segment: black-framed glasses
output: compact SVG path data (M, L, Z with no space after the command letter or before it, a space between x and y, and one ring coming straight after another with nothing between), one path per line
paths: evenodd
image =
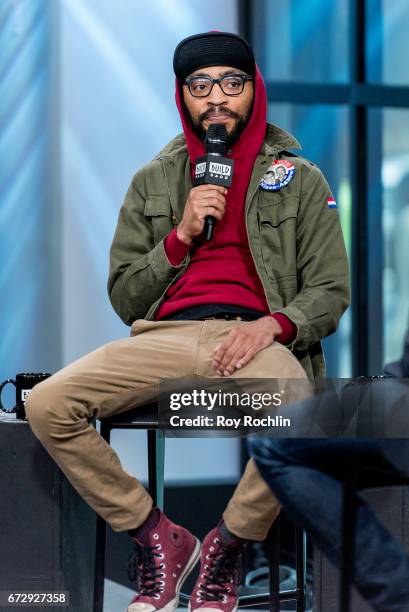
M215 83L219 85L225 95L232 96L237 96L242 93L246 82L253 80L253 76L241 74L231 74L220 78L214 79L209 76L195 76L185 78L184 83L188 85L191 95L195 97L205 97L209 96Z

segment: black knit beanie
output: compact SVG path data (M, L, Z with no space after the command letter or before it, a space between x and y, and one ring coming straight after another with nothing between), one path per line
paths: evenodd
M212 31L191 36L182 40L177 46L174 53L173 64L175 75L182 80L195 71L201 68L212 66L230 66L241 70L250 75L254 75L255 71L255 63L253 51L250 46L243 38L238 35L233 33Z

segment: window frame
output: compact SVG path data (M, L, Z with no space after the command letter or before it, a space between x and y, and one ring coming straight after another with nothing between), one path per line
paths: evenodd
M345 105L349 108L350 126L350 145L349 156L351 191L351 221L352 233L351 256L351 278L352 300L351 304L352 328L351 344L353 376L378 374L383 368L383 304L382 281L383 270L382 187L372 192L369 203L368 160L375 157L369 146L368 119L369 111L374 108L388 109L393 108L409 109L409 86L394 86L368 83L366 60L366 44L368 33L368 19L371 15L367 11L366 0L349 0L349 18L348 39L349 49L349 81L344 84L326 84L272 81L266 81L268 103L275 102L290 104L328 104ZM253 15L259 4L251 0L238 0L239 32L249 43L253 43ZM382 137L381 130L377 129L379 147L376 151L376 159L381 160ZM377 16L382 10L382 0L376 0L379 6Z

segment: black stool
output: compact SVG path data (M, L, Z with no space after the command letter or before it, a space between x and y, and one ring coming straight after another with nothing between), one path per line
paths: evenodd
M111 429L146 429L148 445L148 490L155 504L163 509L164 491L164 469L165 441L164 432L159 429L158 404L154 403L138 407L100 421L100 435L109 445ZM280 612L280 601L296 600L296 612L305 612L306 580L306 534L301 528L295 527L296 588L279 593L280 530L280 522L279 517L272 526L267 537L267 543L269 570L269 592L245 595L239 596L239 607L253 607L267 604L272 612ZM93 612L103 612L106 540L106 523L101 517L97 515L95 562L94 598L94 607ZM180 593L180 604L187 605L190 598L187 594Z
M367 467L358 471L354 477L344 484L342 519L342 535L341 540L343 544L341 555L340 580L339 591L339 612L350 612L350 590L354 575L354 549L357 507L355 494L359 491L371 488L378 488L390 486L409 486L409 477L393 469L384 469Z
M164 433L159 429L158 414L158 406L156 402L118 414L100 421L100 435L109 445L110 441L110 434L112 429L147 429L148 457L148 490L153 500L154 505L163 508L164 492L164 464L165 442ZM94 607L93 612L103 612L106 540L106 523L103 518L98 515L96 529L95 571L94 588Z
M292 600L296 602L296 612L305 612L306 608L306 578L307 559L306 532L296 525L294 526L295 534L296 585L294 589L280 591L280 514L271 527L266 539L266 545L268 556L269 592L258 594L243 595L239 597L239 607L255 607L264 605L268 605L271 612L280 612L280 602Z

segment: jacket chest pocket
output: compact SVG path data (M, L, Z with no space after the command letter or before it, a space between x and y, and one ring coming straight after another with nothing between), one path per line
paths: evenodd
M170 202L167 196L149 196L145 203L144 212L145 217L150 221L152 228L153 236L155 245L159 242L177 225L177 221L170 204Z
M297 252L296 233L298 208L299 204L298 199L290 197L277 204L260 207L257 212L258 216L262 257L269 278L278 283L295 286L297 285Z

